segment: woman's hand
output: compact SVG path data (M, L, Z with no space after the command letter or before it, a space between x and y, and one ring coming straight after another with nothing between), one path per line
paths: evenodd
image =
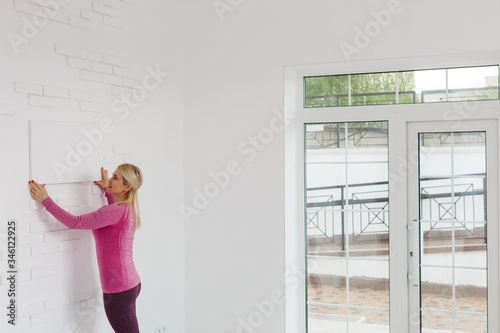
M101 171L102 179L99 181L94 181L95 184L99 186L103 189L106 189L108 186L108 179L109 179L107 170L106 170L102 167L101 166Z
M35 200L41 203L43 201L47 198L49 197L47 192L45 188L45 184L41 185L37 183L38 182L32 180L29 183L31 187L30 193Z

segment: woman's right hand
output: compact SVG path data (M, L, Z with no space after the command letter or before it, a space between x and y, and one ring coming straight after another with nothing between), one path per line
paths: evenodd
M107 170L106 170L102 167L101 166L101 171L102 179L99 181L94 181L95 184L99 186L103 189L107 188L108 186L108 179L109 179Z

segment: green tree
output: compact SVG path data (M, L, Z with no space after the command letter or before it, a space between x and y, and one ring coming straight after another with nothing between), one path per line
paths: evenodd
M396 104L396 72L390 72L388 73L355 74L347 75L323 76L305 78L305 88L306 96L305 107L311 107L349 106L349 77L351 82L351 105ZM415 77L414 72L400 72L397 74L398 86L398 97L399 103L415 103Z

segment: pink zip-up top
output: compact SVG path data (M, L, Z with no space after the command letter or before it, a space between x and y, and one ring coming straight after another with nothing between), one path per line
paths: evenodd
M42 204L56 219L71 229L91 229L96 242L96 251L103 293L115 293L125 291L133 288L140 283L140 279L135 267L133 260L133 242L135 231L135 217L133 206L128 207L126 203L113 205L115 201L113 196L105 191L108 204L94 212L78 216L74 216L61 208L49 197L44 200Z

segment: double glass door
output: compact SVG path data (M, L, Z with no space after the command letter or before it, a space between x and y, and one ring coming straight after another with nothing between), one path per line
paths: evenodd
M307 238L307 331L311 333L342 332L444 333L495 332L498 328L498 268L497 187L496 121L482 120L455 122L406 122L406 144L390 139L389 121L318 123L305 125L305 223ZM404 159L394 158L403 155Z

